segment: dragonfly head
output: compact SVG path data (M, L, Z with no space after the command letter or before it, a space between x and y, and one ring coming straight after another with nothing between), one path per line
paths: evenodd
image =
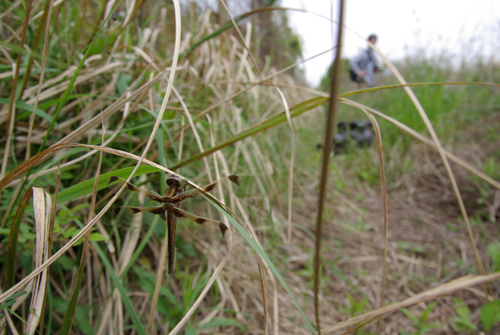
M171 176L169 176L166 181L167 185L171 188L180 188L182 184L182 179L177 176L173 175Z

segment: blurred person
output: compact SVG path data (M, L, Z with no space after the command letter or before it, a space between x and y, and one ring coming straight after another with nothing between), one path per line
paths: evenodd
M368 48L361 50L359 54L351 58L349 71L350 71L351 80L357 82L359 86L363 81L370 87L375 86L375 73L378 69L375 56L373 51L368 45ZM368 37L368 41L375 45L377 41L377 36L373 34Z

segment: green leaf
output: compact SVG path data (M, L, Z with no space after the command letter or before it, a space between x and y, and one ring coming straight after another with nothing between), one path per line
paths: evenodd
M71 237L72 237L72 236L76 229L76 227L71 227L67 229L64 234L64 237L67 239Z
M60 204L92 193L93 190L94 178L91 178L83 182L79 183L59 192L58 199L58 203ZM117 176L122 178L126 180L132 171L133 171L134 167L130 167L122 169L100 175L98 185L98 190L102 190L108 186L109 178L112 176ZM134 176L139 176L144 174L156 172L160 171L158 168L150 166L140 166L138 170Z
M195 287L190 293L190 298L186 307L191 306L194 302L199 296L199 295L204 288L208 282L208 273L206 273L205 276L205 278L202 278L198 279L198 280Z
M177 238L175 242L177 250L182 254L189 257L193 258L198 256L198 253L193 243L191 242L184 241L183 239L179 238Z
M81 306L77 306L76 311L74 318L78 327L84 334L89 335L94 333L94 330L91 324L89 323L88 318L88 313L89 309L88 305L83 305Z
M425 321L428 317L433 308L437 305L437 302L433 302L429 304L420 317L420 319L421 323L425 322Z
M80 306L77 306L75 316L74 318L78 326L80 331L85 334L91 334L95 332L92 327L88 321L88 312L89 308L88 305L84 305ZM54 308L58 310L61 314L65 314L68 310L68 302L63 299L59 297L55 297L52 299Z
M59 211L58 216L61 220L65 220L68 216L69 214L69 210L63 209Z
M428 323L424 324L419 327L419 331L418 334L424 334L433 329L440 328L444 327L443 326L442 324L438 323Z
M146 271L143 268L135 267L133 269L136 274L138 278L138 283L142 290L151 294L153 293L156 282L156 277L153 273ZM160 294L165 297L166 297L170 304L171 304L170 308L175 310L179 312L183 310L182 306L174 295L171 290L167 289L164 285L160 289Z
M233 326L238 327L241 331L245 330L245 326L244 328L236 319L228 318L215 318L201 326L197 327L198 331L200 329L204 329L218 327L224 326L227 327Z
M488 331L488 330L499 322L500 322L500 300L495 300L495 301L484 304L481 309L480 316L481 321L485 330Z
M454 303L455 310L457 314L462 319L466 320L470 320L471 316L471 314L470 310L463 300L459 298L457 298Z
M475 325L469 321L467 320L456 317L452 317L451 320L451 325L454 330L458 332L458 331L462 331L475 330L477 329Z
M196 330L190 325L188 324L185 326L184 335L197 335L197 334Z
M90 207L90 203L83 203L81 204L80 204L76 206L75 207L70 209L70 213L75 213L80 210L86 208Z
M14 294L6 298L5 302L2 304L0 304L0 310L1 310L10 306L14 304L16 301L15 299L27 293L26 291L22 291Z
M24 110L28 112L31 114L33 110L33 106L23 101L16 100L15 104L17 109L18 107L20 110ZM48 121L48 122L52 122L53 118L44 111L38 108L37 108L35 112L35 116L36 115ZM3 104L8 105L9 103L9 99L5 98L0 98L0 104Z
M75 267L75 263L69 256L63 255L59 257L58 258L55 262L56 263L60 265L63 269L67 270L71 270Z
M36 234L30 233L24 233L20 236L26 241L27 240L31 241L34 241L36 238Z
M116 84L116 89L120 96L121 95L129 88L127 87L129 87L133 77L131 76L133 75L121 72L120 71Z
M419 323L419 319L412 314L408 309L404 308L401 309L401 310L407 317L413 321L415 325L418 325Z
M492 272L496 272L500 271L500 242L496 242L498 243L493 243L488 246L488 250L490 255L492 266Z
M351 307L354 306L355 302L356 304L355 300L350 293L346 293Z
M91 233L89 237L89 240L92 241L103 241L107 239L102 235L99 233Z

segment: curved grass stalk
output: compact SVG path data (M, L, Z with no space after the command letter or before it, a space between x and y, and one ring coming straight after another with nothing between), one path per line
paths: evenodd
M487 275L470 275L464 276L447 283L426 291L422 292L402 301L371 311L342 322L337 323L336 325L322 330L323 334L327 334L346 327L350 327L362 322L368 323L384 315L396 312L402 308L409 307L424 302L429 301L441 296L449 295L455 292L460 291L475 286L488 283L494 280L500 279L500 272ZM351 333L351 330L343 333Z
M384 304L385 294L385 289L387 273L387 263L388 241L388 232L389 228L388 215L387 189L386 184L385 173L383 159L382 141L381 132L379 126L375 118L369 112L364 109L361 109L367 116L370 120L374 128L378 154L380 165L380 174L381 182L380 180L382 203L383 208L384 226L384 245L383 268L383 272L381 288L381 293L380 308L382 308ZM380 317L378 327L378 332L380 335L381 328L381 324L382 320Z

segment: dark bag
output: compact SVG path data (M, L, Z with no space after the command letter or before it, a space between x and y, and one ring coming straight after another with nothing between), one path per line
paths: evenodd
M359 82L363 81L363 79L359 77L357 73L350 68L349 67L349 71L351 80L355 82Z

